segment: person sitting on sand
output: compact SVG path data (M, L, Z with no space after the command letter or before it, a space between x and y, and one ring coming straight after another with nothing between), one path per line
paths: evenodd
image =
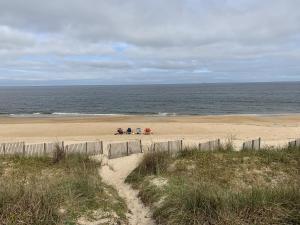
M118 132L114 134L116 135L123 135L124 133L123 129L122 128L118 128L117 131Z
M152 134L152 130L149 128L145 128L144 131L144 135L148 135Z

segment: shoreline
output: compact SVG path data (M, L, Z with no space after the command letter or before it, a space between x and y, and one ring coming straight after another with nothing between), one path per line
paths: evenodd
M108 117L159 117L166 118L171 117L169 118L178 117L220 117L224 116L228 117L241 116L249 116L264 117L275 116L273 117L280 116L300 116L300 112L296 112L298 113L248 113L226 114L183 114L169 113L147 114L115 114L113 113L109 114L77 113L55 113L45 114L41 113L23 114L0 114L0 118L81 118L88 117L86 118Z
M154 123L158 122L163 123L175 122L184 123L225 123L242 124L251 122L255 122L262 123L270 122L274 123L283 121L300 122L300 113L295 113L291 114L238 114L216 115L187 115L165 116L141 115L94 115L84 116L86 115L78 116L67 116L63 115L57 116L14 116L0 115L0 124L13 124L34 123L32 124L41 123L107 123L105 122L114 123L121 123L125 122L132 123L150 122Z

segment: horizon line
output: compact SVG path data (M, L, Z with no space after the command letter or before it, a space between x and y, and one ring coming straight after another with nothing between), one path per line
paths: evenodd
M189 83L142 83L134 84L136 83L128 84L52 84L45 84L21 85L23 84L17 85L1 85L0 83L0 88L3 87L62 87L81 86L146 86L165 85L200 85L209 84L207 85L214 84L255 84L274 83L299 83L300 81L300 80L296 81L242 81L222 82L209 82Z

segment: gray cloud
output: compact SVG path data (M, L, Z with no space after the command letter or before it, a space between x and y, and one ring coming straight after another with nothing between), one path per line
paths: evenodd
M298 65L300 58L300 0L294 0L188 0L155 0L151 1L137 0L84 0L55 0L49 1L29 0L25 1L15 0L0 0L0 85L3 80L81 80L89 79L98 80L98 83L118 83L122 80L129 82L149 83L154 82L199 82L232 81L253 81L253 77L259 81L292 80L300 80L300 69Z

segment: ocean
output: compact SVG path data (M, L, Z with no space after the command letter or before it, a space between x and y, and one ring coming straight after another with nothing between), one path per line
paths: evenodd
M300 82L288 83L254 83L232 84L206 84L162 85L144 85L112 86L69 86L35 87L0 87L0 114L14 116L69 116L92 115L133 115L137 114L142 115L164 116L183 115L213 115L236 114L279 114L300 113Z

